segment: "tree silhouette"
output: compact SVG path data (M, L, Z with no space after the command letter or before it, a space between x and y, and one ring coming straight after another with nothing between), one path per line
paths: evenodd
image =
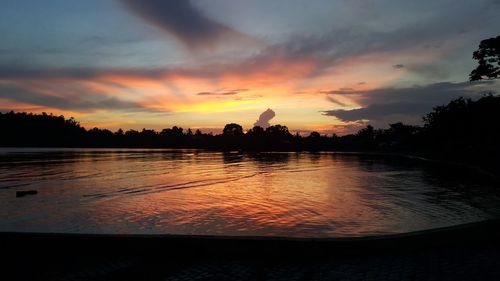
M265 131L262 127L258 126L254 126L254 127L247 132L247 133L249 136L253 136L260 137L264 135Z
M357 144L364 150L371 150L376 148L375 138L376 132L373 126L369 125L367 125L367 126L359 131L356 135L359 143Z
M265 132L270 136L273 138L279 139L282 140L289 140L292 136L289 131L287 126L279 125L280 124L272 126L266 128Z
M319 133L315 131L314 131L310 133L309 137L312 138L319 138L321 137L320 133Z
M470 80L475 81L485 79L494 79L500 77L500 36L495 37L487 39L480 42L479 49L473 53L473 58L478 61L479 65L470 73Z
M226 124L223 130L223 135L226 136L242 136L243 134L243 129L241 125L235 123Z
M475 100L460 98L451 101L445 105L437 106L423 118L424 123L422 127L403 124L401 122L390 124L388 129L376 129L372 126L368 125L354 134L328 137L317 132L311 132L306 138L298 134L292 135L286 126L278 125L271 126L266 129L256 126L244 133L242 126L234 123L227 124L221 135L206 134L197 129L194 134L191 129L186 131L176 126L158 131L148 129L124 131L120 129L114 133L106 129L94 128L87 130L72 118L68 119L50 114L14 113L0 113L0 146L31 147L122 147L139 148L143 147L158 148L195 148L219 150L276 151L377 151L407 153L423 155L431 158L449 160L474 164L495 172L500 172L500 113L500 97L490 94Z

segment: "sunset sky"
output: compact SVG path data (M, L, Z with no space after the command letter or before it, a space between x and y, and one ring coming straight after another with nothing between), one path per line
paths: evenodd
M491 81L468 83L468 74L476 66L471 56L481 40L500 35L500 0L448 0L393 1L389 0L217 0L168 1L146 0L2 0L0 11L0 111L50 112L76 118L86 127L137 129L147 128L160 129L175 125L218 133L226 123L235 122L247 129L253 126L261 113L270 108L277 114L269 123L287 125L291 131L345 134L369 123L381 128L397 120L418 125L424 113L459 96L477 97L487 92L500 92L500 83Z

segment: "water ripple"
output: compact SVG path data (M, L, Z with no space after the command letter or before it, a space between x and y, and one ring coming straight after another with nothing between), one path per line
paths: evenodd
M256 154L159 150L40 150L31 149L26 152L10 152L2 150L0 159L0 231L30 231L108 233L149 233L255 235L309 237L353 236L411 231L484 219L500 214L500 198L494 185L473 179L460 177L461 173L447 171L446 175L422 161L324 153L268 153ZM15 197L16 190L38 190L38 195L21 198Z

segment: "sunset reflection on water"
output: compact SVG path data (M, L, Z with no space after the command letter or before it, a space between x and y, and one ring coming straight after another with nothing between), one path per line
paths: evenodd
M211 152L191 150L4 150L0 152L0 231L26 231L49 232L233 235L250 235L302 237L360 236L411 231L486 219L498 214L499 199L484 192L492 187L487 183L453 177L424 162L394 157L382 157L328 153L262 153L258 154ZM38 190L37 195L20 198L15 197L16 190Z

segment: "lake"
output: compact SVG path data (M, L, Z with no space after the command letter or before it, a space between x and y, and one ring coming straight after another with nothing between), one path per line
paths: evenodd
M399 233L453 225L496 217L500 214L500 199L494 185L478 174L451 166L395 156L373 156L357 154L322 153L264 153L212 152L196 150L92 149L22 149L0 148L0 231L127 234L177 234L302 237L347 237ZM36 190L39 194L16 198L16 191Z

